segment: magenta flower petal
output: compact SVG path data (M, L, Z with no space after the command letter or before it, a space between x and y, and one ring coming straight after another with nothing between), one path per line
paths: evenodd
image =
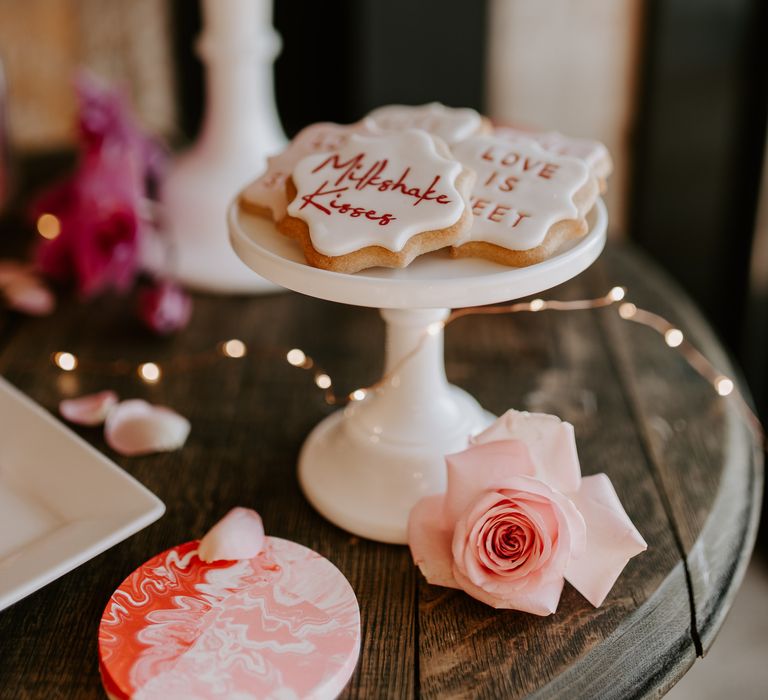
M200 541L198 548L198 557L203 561L208 563L218 561L251 559L259 554L263 550L265 535L262 521L258 513L251 509L240 507L236 507L229 511L221 520L216 523Z
M87 76L82 76L78 83L80 106L79 119L82 153L77 169L69 179L53 186L39 196L32 209L33 217L48 212L59 218L60 232L55 239L41 242L37 251L37 264L44 275L61 282L74 282L79 294L89 298L110 289L125 291L132 284L138 271L141 217L140 209L147 190L147 178L157 176L162 171L160 149L155 141L144 136L133 119L121 95Z
M164 281L152 287L141 290L138 301L138 316L148 328L154 332L163 335L175 332L185 327L189 322L192 311L192 301L188 294L179 286L169 281Z

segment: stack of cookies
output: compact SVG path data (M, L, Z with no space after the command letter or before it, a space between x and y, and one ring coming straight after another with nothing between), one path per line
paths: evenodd
M252 213L274 220L279 230L299 243L310 266L350 273L375 266L404 267L421 254L449 247L452 257L478 257L517 267L535 264L553 255L565 242L587 234L586 216L605 186L612 167L609 151L599 142L568 137L555 132L539 132L492 126L488 119L470 109L454 109L435 103L417 107L393 105L376 109L359 122L349 125L318 123L303 129L280 155L270 158L266 172L243 191L239 206Z

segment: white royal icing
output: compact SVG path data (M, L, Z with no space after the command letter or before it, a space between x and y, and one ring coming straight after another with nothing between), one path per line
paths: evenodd
M605 145L596 140L568 136L556 131L540 132L523 130L510 127L497 127L494 131L495 135L510 141L517 141L521 139L533 139L546 150L559 155L574 157L584 161L596 177L601 178L607 177L610 173L612 164L609 152Z
M557 155L547 151L531 140L510 141L492 136L476 136L455 145L451 151L465 166L474 169L477 176L470 200L474 217L468 240L489 242L512 250L529 250L542 244L550 227L559 221L579 218L573 196L589 180L590 172L585 163L577 159Z
M285 183L297 163L303 158L313 153L334 151L346 142L351 134L370 132L371 128L365 120L351 125L341 125L329 122L323 122L310 125L300 131L282 152L268 159L266 171L243 191L244 199L262 208L270 210L275 221L282 219L286 215L287 202Z
M463 169L461 164L440 154L436 140L425 131L410 129L378 136L352 135L337 152L311 155L301 160L292 173L297 195L288 206L288 215L302 219L307 224L313 247L325 256L340 256L368 246L378 245L395 252L402 250L411 237L422 232L447 228L457 223L468 205L456 188L456 180Z
M375 126L384 131L399 130L407 128L417 128L425 130L440 138L450 145L478 133L482 125L482 116L474 110L469 108L451 108L436 102L419 106L391 105L380 107L369 113L368 118Z

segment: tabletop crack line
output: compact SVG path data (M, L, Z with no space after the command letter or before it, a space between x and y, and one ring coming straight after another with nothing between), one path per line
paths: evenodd
M645 457L649 472L655 486L682 564L688 597L691 622L690 633L696 655L701 659L704 655L703 646L698 626L694 588L688 561L688 557L672 506L661 476L661 457L657 453L650 437L639 397L630 376L625 348L622 342L606 342L607 354L614 366L615 372L620 381L629 410L638 428L639 443ZM619 337L610 320L602 317L600 323L604 340L608 341L610 336Z

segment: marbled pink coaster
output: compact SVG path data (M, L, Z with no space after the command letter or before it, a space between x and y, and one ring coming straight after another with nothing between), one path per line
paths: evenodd
M360 617L356 597L348 581L332 563L304 546L279 538L267 537L265 549L259 556L249 560L204 563L197 557L197 541L180 545L154 557L131 574L113 594L103 614L99 631L100 670L108 695L113 698L156 698L166 700L197 698L333 698L343 689L354 671L360 649Z

